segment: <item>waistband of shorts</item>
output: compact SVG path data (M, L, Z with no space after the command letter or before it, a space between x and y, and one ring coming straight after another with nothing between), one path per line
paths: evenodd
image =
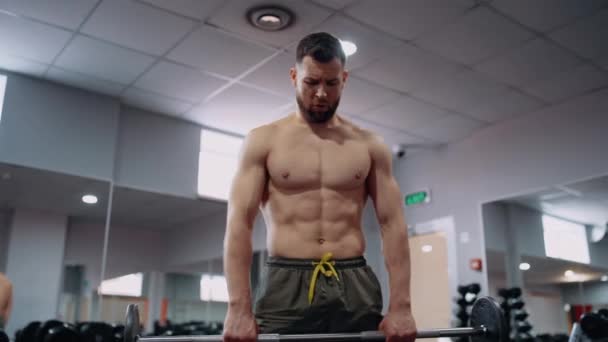
M307 259L287 258L272 256L267 258L266 265L272 267L296 268L301 269L313 269L314 267L313 262L319 262L321 259ZM358 257L349 258L341 259L333 259L330 261L334 262L333 266L337 269L341 269L363 267L367 265L366 260L363 256Z

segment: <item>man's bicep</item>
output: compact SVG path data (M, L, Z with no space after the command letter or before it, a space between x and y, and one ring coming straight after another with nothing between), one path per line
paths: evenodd
M253 222L264 193L266 182L265 154L259 137L249 135L245 141L241 154L237 170L232 182L229 198L229 219L244 220L248 223Z
M385 145L376 146L375 152L372 156L372 168L370 172L370 176L368 182L369 194L374 204L379 222L383 224L395 219L401 216L400 210L401 196L400 189L392 171L392 155Z
M254 220L263 195L266 180L264 167L257 165L252 165L238 170L234 178L230 193L229 203L230 217L234 219L240 219L247 220L248 223Z

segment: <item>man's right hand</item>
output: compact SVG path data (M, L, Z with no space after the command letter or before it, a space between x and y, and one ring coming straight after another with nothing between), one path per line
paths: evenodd
M223 337L223 342L257 342L258 327L254 316L250 309L240 309L228 308L224 324Z

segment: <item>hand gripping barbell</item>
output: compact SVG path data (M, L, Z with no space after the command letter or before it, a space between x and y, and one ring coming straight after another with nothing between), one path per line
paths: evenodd
M423 330L417 331L416 338L461 337L471 337L472 342L508 342L508 334L504 317L499 305L490 297L482 297L476 300L472 308L470 319L471 327ZM124 342L195 342L199 341L218 342L223 341L223 335L183 336L149 337L139 337L140 324L138 306L131 303L127 308L124 336ZM380 331L367 331L369 332L353 333L313 334L297 334L291 335L269 334L258 334L258 341L378 341L384 341L385 337Z

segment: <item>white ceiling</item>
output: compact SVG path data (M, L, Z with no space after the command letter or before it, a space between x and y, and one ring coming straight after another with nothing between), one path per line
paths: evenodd
M518 203L525 206L533 208L542 212L575 222L581 223L587 225L604 226L608 225L608 176L588 180L574 183L562 186L558 186L542 191L510 199L509 201Z
M295 59L294 46L307 33L324 30L357 43L359 51L346 62L352 76L342 96L341 112L357 123L381 133L389 144L398 143L432 145L457 141L494 123L520 116L608 85L608 2L601 0L572 1L568 0L456 0L452 1L432 0L272 0L296 12L296 23L285 31L274 33L259 31L248 25L245 19L247 9L266 2L258 0L206 0L59 0L51 2L28 0L0 0L0 35L4 39L0 57L0 68L117 97L126 104L241 134L256 126L278 118L293 109L293 89L288 79L288 69Z

